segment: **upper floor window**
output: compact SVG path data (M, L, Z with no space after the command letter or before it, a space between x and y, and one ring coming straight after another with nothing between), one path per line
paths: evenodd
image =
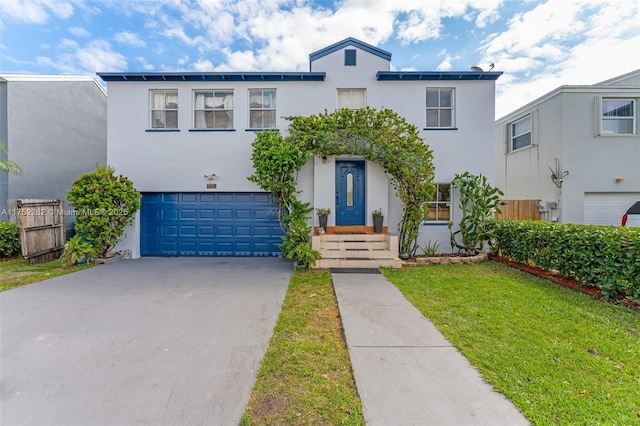
M634 134L635 124L635 100L629 99L620 99L604 98L602 101L602 134L607 135L617 135L615 134L629 135Z
M527 115L527 116L509 124L509 151L512 151L532 145L532 134L531 115Z
M454 128L454 115L455 91L451 88L426 88L426 128Z
M338 109L346 108L349 109L358 109L366 107L366 89L338 89Z
M197 90L194 93L194 129L233 129L233 116L234 102L232 90L215 90L211 91Z
M344 53L345 55L345 66L356 66L356 57L357 51L354 49L345 49Z
M249 89L249 127L253 129L272 129L276 128L276 89Z
M174 129L178 128L178 90L173 89L169 90L150 90L150 116L151 128L156 129Z
M451 185L447 183L439 183L435 184L436 188L432 201L428 203L428 214L427 219L428 221L447 222L451 220Z

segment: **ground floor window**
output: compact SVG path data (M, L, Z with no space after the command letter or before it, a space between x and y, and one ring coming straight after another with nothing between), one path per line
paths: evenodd
M428 214L427 221L440 222L447 222L451 220L451 184L447 183L435 183L436 189L432 201L428 203Z

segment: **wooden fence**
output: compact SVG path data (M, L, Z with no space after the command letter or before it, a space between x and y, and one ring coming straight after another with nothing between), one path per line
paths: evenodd
M18 200L8 200L10 214L10 222L17 224L20 228L20 237L22 256L29 260L29 264L34 264L58 259L62 254L65 241L64 210L64 203L60 200L49 200L22 199Z
M500 203L501 214L496 214L493 216L497 219L530 220L540 220L539 205L539 200L501 200Z

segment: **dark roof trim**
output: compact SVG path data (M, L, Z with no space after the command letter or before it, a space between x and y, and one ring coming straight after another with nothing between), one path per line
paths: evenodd
M432 80L496 80L504 73L500 72L485 72L463 71L459 72L451 71L444 72L436 71L379 71L377 74L377 81L399 81Z
M132 81L136 82L143 81L190 81L241 82L285 81L289 82L304 81L324 81L326 72L207 72L199 73L195 72L143 73L116 73L106 72L96 74L105 81Z
M318 59L337 51L349 46L352 46L377 56L388 61L391 61L391 53L378 48L351 37L350 37L324 48L314 52L309 55L310 63Z

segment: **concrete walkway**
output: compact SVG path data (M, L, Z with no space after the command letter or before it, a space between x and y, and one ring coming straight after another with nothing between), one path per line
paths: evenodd
M364 415L367 425L525 425L529 422L503 395L495 391L445 337L381 274L333 273L333 280L357 387L363 405Z

